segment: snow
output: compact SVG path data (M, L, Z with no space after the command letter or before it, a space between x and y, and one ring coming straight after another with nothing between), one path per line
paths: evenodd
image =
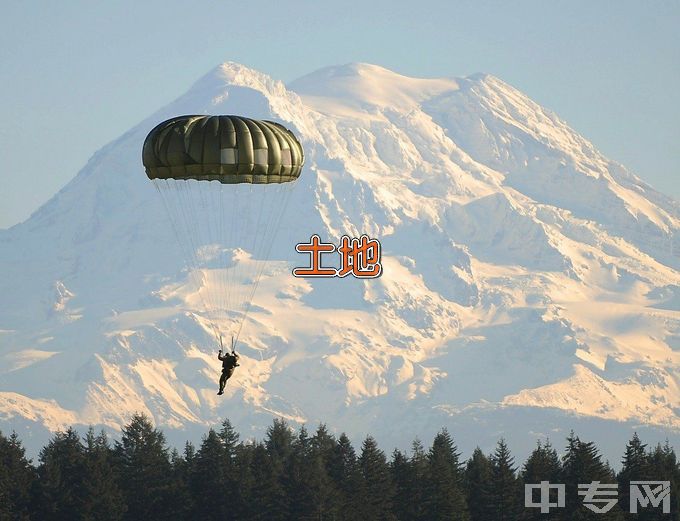
M0 429L27 421L53 430L71 424L119 427L135 412L145 412L170 432L196 432L228 416L245 436L260 435L275 416L297 424L323 422L347 431L355 440L368 432L395 445L408 446L415 435L424 439L451 422L471 444L496 433L566 431L578 420L578 425L646 425L667 437L679 436L680 243L678 202L655 191L617 163L611 162L555 115L499 79L486 74L454 79L411 79L375 65L355 64L324 68L287 85L242 65L227 61L199 80L189 91L95 154L74 180L27 221L0 234ZM225 313L207 317L206 301L219 301L220 279L255 261L247 252L234 248L230 265L188 269L167 220L160 198L144 175L139 158L144 136L162 118L187 113L241 114L284 122L301 137L307 161L240 337L241 364L222 397L215 396L219 373L213 324L225 331L234 318ZM364 233L383 241L383 276L373 280L313 280L292 278L291 268L307 261L293 247L316 233L330 242ZM196 253L206 259L224 257L213 243Z

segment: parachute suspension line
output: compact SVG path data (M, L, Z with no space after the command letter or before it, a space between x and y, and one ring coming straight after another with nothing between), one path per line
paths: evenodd
M210 207L210 202L204 192L209 188L209 182L204 180L189 183L189 189L198 193L198 197L192 198L192 202L196 205L199 218L195 221L199 223L198 229L199 233L200 243L199 247L200 255L199 259L202 263L204 267L203 271L205 275L206 284L205 288L210 307L207 314L211 322L215 325L217 307L214 284L214 273L210 265L205 263L213 260L213 254L212 250L215 240L213 218L214 216Z
M236 221L236 217L244 213L239 209L239 205L241 198L241 184L236 184L231 192L231 210L228 215L230 216L230 253L231 257L230 261L230 265L228 269L228 284L229 292L227 296L227 304L231 316L234 310L235 303L239 302L235 293L238 283L237 275L238 273L238 262L236 248L239 243L237 235L238 229ZM234 317L230 316L230 321Z
M222 190L223 184L218 182L217 190L211 190L217 198L217 203L216 207L217 211L217 219L218 235L219 253L218 258L220 263L219 267L222 272L228 270L228 266L224 266L223 264L226 246L225 242L223 216L223 209ZM225 316L226 314L226 305L225 296L224 277L222 273L217 278L219 291L217 296L219 305L221 310L225 310Z
M257 266L257 271L254 277L254 280L248 296L244 302L244 308L242 318L239 325L237 336L238 339L251 308L253 297L258 287L269 257L270 252L273 244L273 237L280 221L280 212L276 212L274 205L266 204L267 208L271 210L271 214L265 218L265 224L263 233L264 237L260 242L258 250L256 254L260 261ZM275 189L268 191L267 196L271 191L273 196L282 190L279 184ZM282 204L280 210L284 209L288 202L284 200L284 204ZM262 217L260 213L258 220L258 227ZM273 219L275 214L278 219Z
M189 180L186 185L192 207L192 212L195 217L194 222L198 223L196 229L198 233L198 244L197 255L200 260L208 260L210 253L210 240L213 236L212 231L212 224L208 204L204 198L203 187L207 182L202 180L198 181ZM206 314L209 320L214 324L215 305L210 271L206 265L202 271L204 274L204 279L206 283L204 287L207 299L210 306Z
M170 119L158 125L147 135L142 152L142 160L147 174L159 192L180 248L184 250L189 271L186 285L189 289L188 308L196 308L201 303L206 329L212 328L218 341L223 345L222 333L228 324L234 348L251 307L252 300L266 268L276 232L281 228L280 216L286 211L289 197L281 198L278 194L294 187L304 165L304 152L299 141L292 132L278 124L276 130L268 123L232 116L183 116ZM213 160L208 164L204 159L217 157L234 167L236 173L248 164L239 160L238 154L223 154L225 132L236 132L228 139L254 150L255 139L252 134L257 126L265 141L263 149L289 149L288 160L282 157L267 166L266 173L258 166L259 175L266 174L262 184L215 174ZM291 184L275 185L276 174L285 172ZM211 176L219 185L212 189ZM240 159L252 159L249 153ZM270 159L277 154L268 154Z
M216 246L215 243L219 243L219 236L217 232L217 223L215 218L216 212L216 207L213 203L214 198L211 198L212 192L210 185L211 181L201 181L201 201L203 202L205 210L204 218L208 221L208 233L207 242L211 250ZM220 280L219 271L215 277L211 269L211 276L210 293L213 304L212 312L213 316L213 321L217 321L217 317L219 310L219 287L215 287L216 281ZM219 270L219 254L217 258L218 262L217 267ZM213 253L210 253L211 260Z
M250 220L249 228L256 232L246 236L242 236L243 243L249 251L250 258L247 268L243 270L243 278L248 281L240 287L242 294L240 299L239 320L243 319L249 287L254 283L254 278L257 271L258 263L262 261L258 256L257 248L264 239L262 232L268 223L262 221L262 216L266 209L270 204L266 197L269 194L268 185L257 185L251 184L244 188L249 192L246 197L247 205L247 214ZM258 218L254 227L252 226L253 218L256 212L255 206L260 206L257 209ZM262 198L260 199L258 192L262 192ZM259 203L255 205L255 200Z
M187 255L191 250L186 241L182 240L183 233L179 231L180 226L178 221L175 217L175 212L171 211L170 195L174 190L171 189L169 180L165 179L154 179L153 183L159 194L170 223L178 245L184 257L190 265L187 267L189 271L189 276L191 276L192 264L193 264L191 256ZM203 300L203 304L205 308L205 303Z
M219 250L218 261L219 259L218 289L217 298L219 309L226 318L226 306L225 293L227 288L225 286L225 274L229 267L224 265L226 248L223 218L223 212L224 208L222 196L222 190L223 184L215 180L216 185L211 187L211 194L215 201L215 211L218 239ZM213 180L209 183L213 184Z
M213 323L212 316L212 296L210 290L211 286L207 269L205 269L204 262L207 254L206 241L203 236L204 232L210 237L209 221L207 231L199 224L194 225L196 239L197 244L196 255L201 266L201 271L204 275L205 283L203 287L209 306L205 314L209 321ZM203 199L203 185L204 181L198 181L186 180L188 181L181 186L186 189L187 198L191 207L192 223L202 223L207 205Z
M257 234L253 233L252 242L248 242L251 252L251 261L252 277L251 288L256 287L259 281L259 277L262 273L261 266L265 264L267 260L262 257L262 249L266 244L268 237L268 230L272 225L272 218L271 214L263 220L263 215L267 209L273 212L275 207L267 200L271 192L275 192L276 187L265 185L254 187L251 183L249 191L258 190L262 193L262 201L260 201L257 222L254 228ZM244 292L244 296L240 301L242 305L239 311L240 317L239 316L236 338L238 340L245 320L252 302L253 291L248 292L246 287L240 288ZM253 214L249 212L244 215L249 216ZM252 196L247 199L255 199Z
M249 296L245 302L245 309L236 334L236 341L238 341L241 331L249 313L255 293L258 287L265 267L273 246L274 240L273 240L281 226L282 218L286 211L298 182L292 182L290 183L280 183L277 192L279 193L283 192L283 202L277 212L274 220L270 217L269 221L271 230L271 235L269 235L269 230L267 230L267 236L262 244L262 248L267 252L261 257L263 260L259 269ZM262 353L260 350L260 357L262 361Z
M190 180L175 180L174 185L177 189L170 191L175 193L177 197L178 206L183 215L182 221L184 224L185 235L188 239L188 257L192 263L193 273L190 274L190 280L193 279L197 286L197 293L203 306L204 314L212 326L212 320L210 319L209 312L211 308L210 294L204 291L206 275L199 261L199 249L202 241L201 232L202 227L199 218L191 188L189 183L200 183L200 181Z

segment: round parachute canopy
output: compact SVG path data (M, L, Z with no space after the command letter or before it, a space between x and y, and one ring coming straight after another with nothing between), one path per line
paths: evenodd
M164 292L165 298L179 298L219 336L224 335L237 341L247 319L252 301L261 278L281 272L281 268L268 261L278 230L285 226L284 214L304 162L303 148L292 132L276 122L255 120L238 116L194 116L175 117L160 124L151 131L144 142L142 158L147 175L159 193L167 214L168 228L174 232L188 269L188 276L184 284Z
M299 177L304 161L302 146L292 132L276 122L256 120L238 116L216 116L194 115L172 118L156 126L149 134L144 142L142 158L149 179L176 179L215 180L225 184L251 183L256 184L282 183L292 181Z

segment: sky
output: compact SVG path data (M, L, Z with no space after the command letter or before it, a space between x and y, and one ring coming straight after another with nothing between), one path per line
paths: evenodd
M610 158L620 162L657 189L680 199L680 1L631 2L551 1L360 1L197 1L190 3L168 0L76 1L49 2L2 0L3 30L0 34L0 180L0 228L6 228L24 220L76 175L93 153L184 92L203 75L223 61L236 61L287 82L325 66L356 62L374 63L405 75L419 77L458 77L480 72L492 73L553 111Z

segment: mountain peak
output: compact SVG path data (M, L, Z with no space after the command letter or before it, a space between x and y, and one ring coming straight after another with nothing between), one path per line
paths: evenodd
M459 88L456 80L445 78L424 79L405 76L380 66L366 63L350 63L345 65L326 67L295 80L287 86L325 113L330 109L325 109L319 101L333 99L333 105L342 104L363 110L378 108L408 109L427 99Z
M495 445L489 433L544 432L545 425L574 427L573 417L556 421L560 409L600 419L677 426L680 321L677 314L680 223L671 203L595 151L586 140L526 96L489 74L476 74L460 80L411 78L370 63L353 63L320 69L288 85L239 63L225 62L206 74L188 92L97 153L77 177L44 210L0 238L0 429L15 428L21 418L53 428L71 423L120 426L132 411L147 411L162 425L183 433L193 425L208 426L226 415L248 436L261 435L273 415L299 422L327 421L356 437L368 431L397 447L451 424L469 447ZM219 291L216 275L232 275L231 267L206 266L198 277L185 269L162 203L140 166L140 149L150 128L175 114L241 114L260 119L277 119L297 132L309 160L291 198L280 239L271 245L278 259L291 258L296 243L318 233L324 241L366 234L381 241L383 274L375 280L296 279L282 261L269 263L239 343L244 362L229 385L229 401L216 401L214 341L197 297ZM188 255L211 243L198 233ZM511 408L513 417L504 427L499 421L503 408ZM612 391L640 399L611 401ZM210 222L191 224L194 230L210 230ZM588 403L580 401L587 383Z

